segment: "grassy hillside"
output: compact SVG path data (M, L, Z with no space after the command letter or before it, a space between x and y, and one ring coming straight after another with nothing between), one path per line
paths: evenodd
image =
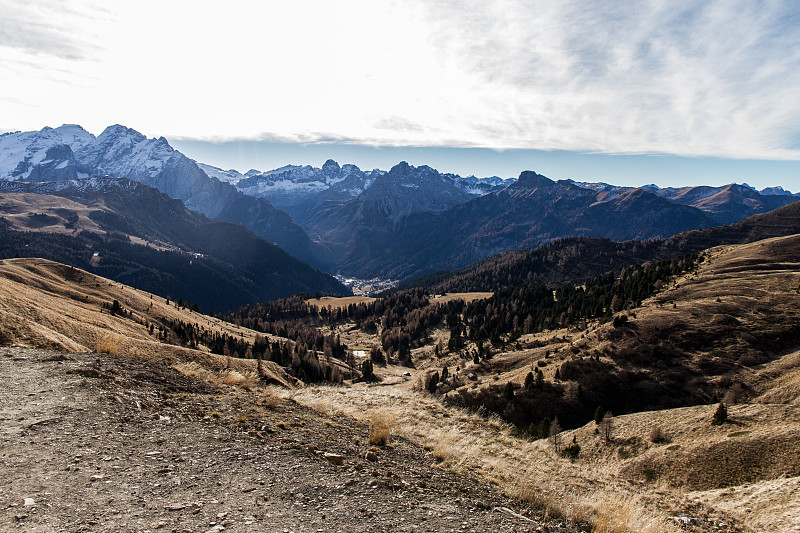
M196 302L204 309L220 311L246 304L288 296L296 292L346 294L350 291L332 277L313 268L239 226L214 220L187 209L180 201L169 198L156 190L128 180L106 180L100 190L66 189L53 194L6 192L0 194L0 257L42 257L72 265L162 296Z
M257 380L257 362L251 354L266 349L262 366L265 380L286 386L293 386L298 383L294 376L311 361L318 367L331 366L337 376L349 377L349 371L344 363L334 360L320 363L313 354L294 360L295 346L289 341L236 326L194 311L177 303L67 265L41 259L8 259L0 261L0 343L73 352L106 351L173 365L189 365L181 368L190 368L194 365L219 373L234 369L250 381ZM271 357L270 349L279 353L278 357Z

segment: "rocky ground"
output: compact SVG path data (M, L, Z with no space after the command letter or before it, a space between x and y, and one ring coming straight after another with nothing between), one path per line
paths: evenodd
M544 519L500 495L487 483L436 468L432 457L420 447L398 438L380 449L368 444L368 429L350 419L329 417L266 393L225 386L218 387L182 375L168 367L102 354L60 354L17 348L0 348L0 456L0 531L251 531L306 532L411 531L578 532L589 527Z

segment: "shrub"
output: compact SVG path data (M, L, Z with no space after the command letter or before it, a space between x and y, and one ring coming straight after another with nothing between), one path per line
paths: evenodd
M13 333L4 329L0 326L0 346L5 346L13 344L15 339Z
M373 363L369 358L361 363L361 372L365 381L370 381L375 379Z
M514 387L512 382L508 382L505 387L504 392L505 397L508 401L512 401L514 398Z
M573 442L573 443L565 447L560 453L563 458L569 459L573 461L577 459L579 455L581 447L577 442Z
M718 406L713 416L712 425L720 425L724 424L727 420L728 416L727 409L723 401L721 401Z
M528 374L527 374L524 382L524 386L526 390L531 390L533 387L534 381L534 377L532 372L528 372Z
M373 363L381 365L386 365L386 359L381 349L377 345L373 345L370 351L370 358Z
M536 427L534 432L532 432L536 438L541 439L548 438L550 431L551 421L549 417L544 417Z

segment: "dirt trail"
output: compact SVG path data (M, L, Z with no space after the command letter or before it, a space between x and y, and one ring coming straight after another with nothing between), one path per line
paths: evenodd
M225 387L221 389L180 374L169 368L132 359L93 354L64 355L20 348L0 348L0 374L5 377L0 398L0 531L290 531L299 532L415 531L578 532L580 527L556 521L543 522L478 480L432 468L433 459L419 447L401 439L394 439L389 447L376 450L377 461L366 460L368 429L348 418L328 417L296 404L260 393Z

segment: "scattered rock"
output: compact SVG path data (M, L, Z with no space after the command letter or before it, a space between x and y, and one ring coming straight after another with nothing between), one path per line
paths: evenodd
M338 466L343 464L343 456L338 454L330 453L325 453L323 456L324 458L333 464Z
M365 459L369 461L374 462L378 460L378 458L377 454L373 451L369 451L364 455Z

